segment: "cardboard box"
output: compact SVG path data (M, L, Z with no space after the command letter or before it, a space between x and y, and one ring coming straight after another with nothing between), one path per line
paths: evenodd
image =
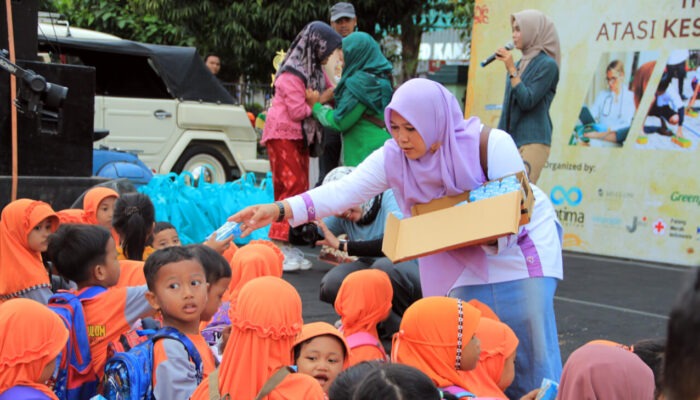
M529 223L534 203L534 195L525 174L520 172L515 175L521 183L521 190L458 206L455 205L469 198L469 192L454 196L449 196L434 200L429 203L417 205L412 208L412 217L400 220L391 213L387 219L382 249L385 255L393 262L405 261L439 252L466 246L488 243L500 237L518 233L519 226Z

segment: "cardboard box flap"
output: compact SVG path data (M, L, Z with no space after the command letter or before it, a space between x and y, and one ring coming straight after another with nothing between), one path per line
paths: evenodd
M383 245L383 253L394 262L403 261L438 252L479 243L509 234L516 234L519 229L519 222L521 218L520 207L523 192L518 191L509 193L482 201L448 208L438 212L432 212L401 220L390 214L386 224Z

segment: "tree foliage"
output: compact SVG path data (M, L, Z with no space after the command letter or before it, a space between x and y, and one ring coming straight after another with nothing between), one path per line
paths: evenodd
M228 81L236 80L241 76L259 82L268 82L273 69L271 61L278 50L286 50L297 33L309 22L315 20L329 21L329 7L337 0L199 0L53 0L54 9L69 17L72 25L110 33L129 39L153 43L196 46L202 55L215 52L222 60L221 78ZM357 11L359 29L374 35L377 40L389 35L399 38L402 44L401 56L402 68L401 81L414 76L422 33L441 27L450 26L470 31L474 0L351 0Z
M195 41L193 37L185 35L184 31L177 26L166 22L153 13L148 13L140 0L60 0L48 1L44 0L41 4L41 9L60 13L65 16L72 26L108 33L127 39L149 43L160 44L183 45L188 46L193 45Z

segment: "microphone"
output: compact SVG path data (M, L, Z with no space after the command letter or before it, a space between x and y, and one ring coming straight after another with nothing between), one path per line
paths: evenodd
M488 65L492 62L497 58L496 53L494 53L480 63L481 67L484 67ZM513 43L508 43L504 46L506 50L512 50L514 47Z

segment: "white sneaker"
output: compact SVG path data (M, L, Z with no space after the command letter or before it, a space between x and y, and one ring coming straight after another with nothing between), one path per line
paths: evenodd
M280 248L285 258L283 264L283 271L287 272L296 271L301 269L303 257L303 253L299 250L290 246L282 246Z
M305 258L302 258L300 264L300 269L303 271L311 269L312 265L312 262L309 260Z
M301 263L296 259L291 259L285 258L284 262L283 263L283 271L286 272L298 271L301 267Z

